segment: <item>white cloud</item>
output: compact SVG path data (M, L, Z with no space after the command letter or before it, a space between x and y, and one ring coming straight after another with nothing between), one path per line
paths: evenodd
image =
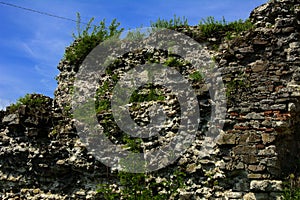
M56 65L63 56L64 50L66 46L70 44L71 40L71 36L70 38L58 37L55 36L56 32L52 32L53 35L50 35L50 36L45 33L36 32L36 34L32 37L28 39L15 42L15 47L19 49L22 52L28 57L37 61L44 63L52 64Z
M40 76L40 83L44 86L42 87L46 89L45 90L51 91L55 91L54 90L57 85L55 80L55 76L59 73L58 70L53 70L55 69L50 66L44 65L43 66L35 65L35 70Z
M36 72L44 77L50 77L51 75L50 74L52 73L49 73L49 69L47 69L44 67L40 67L39 65L35 65L34 68Z
M7 106L8 106L13 103L12 102L12 101L5 99L0 99L0 110L5 110Z
M27 93L40 91L50 93L52 93L56 86L56 82L54 77L58 72L56 68L63 55L65 47L69 45L72 41L71 35L76 29L76 23L30 12L24 10L8 7L1 7L0 15L4 29L0 33L4 35L0 39L2 56L0 56L0 97L5 106L5 99L14 99ZM94 22L97 23L105 17L108 23L114 18L121 22L121 27L128 27L135 28L141 25L148 26L151 20L155 21L158 17L167 19L175 14L178 16L186 16L191 24L198 23L201 18L210 15L220 15L229 16L229 20L235 16L239 18L239 16L244 15L245 10L249 9L249 5L253 6L258 2L264 0L254 0L247 3L239 0L227 0L223 1L199 0L184 1L176 0L150 0L140 1L136 0L125 2L119 0L98 2L100 1L78 1L72 0L63 2L59 0L37 1L22 1L12 0L12 3L25 7L74 19L76 20L76 12L81 13L82 22L87 22L92 17L96 18Z
M29 45L23 42L22 44L21 42L21 47L25 52L26 53L30 56L33 57L37 57L37 56L34 52L29 46Z

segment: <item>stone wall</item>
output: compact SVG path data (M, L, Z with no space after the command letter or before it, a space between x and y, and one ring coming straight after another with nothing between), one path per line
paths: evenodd
M299 133L300 89L299 85L300 77L299 69L300 61L300 2L295 0L274 0L257 8L249 16L255 27L230 41L223 41L218 50L211 53L222 72L223 80L227 88L227 113L224 127L217 141L206 144L212 147L206 157L202 157L204 136L205 131L200 131L195 141L175 163L153 175L154 180L169 178L171 172L178 168L185 172L186 188L180 191L176 199L279 199L282 188L282 181L291 173L298 174L299 164L299 150L300 146ZM102 199L101 195L96 193L97 184L111 180L118 183L113 171L98 161L86 148L77 135L70 113L70 103L72 97L74 78L80 66L70 66L66 60L62 60L57 68L62 72L57 76L58 84L54 100L40 95L32 95L31 99L42 99L45 103L41 105L22 105L17 110L8 108L6 112L0 111L0 199ZM211 103L209 93L202 82L194 83L194 87L199 88L197 95L200 100L201 118L209 118ZM135 54L125 55L120 59L123 68L130 67L133 61L143 64L141 57L149 59L149 52L145 50ZM168 59L168 53L161 51L151 51L151 57L155 59L164 60ZM190 27L179 31L196 36L197 27ZM190 66L182 66L178 71L189 72L194 69ZM145 120L138 111L134 113L132 117L141 121ZM204 130L209 126L205 120L201 124ZM123 74L122 70L116 68L115 73ZM142 111L146 112L149 105L144 105ZM174 107L165 101L165 106ZM75 43L68 48L74 48ZM166 130L172 132L172 127ZM209 40L215 41L214 37ZM107 113L102 113L101 117Z
M256 28L234 41L221 47L217 59L224 72L223 80L227 83L230 93L228 103L228 113L227 122L224 128L224 138L220 145L230 150L221 156L228 156L229 158L226 162L226 168L243 170L244 175L247 180L244 190L255 193L256 198L267 199L268 195L280 190L280 180L291 172L295 173L299 166L299 134L298 130L299 96L298 89L300 52L299 19L299 1L273 1L254 10L250 17ZM233 187L239 190L239 183L234 181Z
M98 183L97 178L106 177L106 167L104 166L87 153L85 148L78 138L71 121L64 116L57 108L53 109L53 99L40 95L31 95L31 99L37 99L47 103L40 105L22 105L16 110L8 107L5 116L1 115L1 122L0 126L1 130L0 137L1 144L0 159L0 199L75 199L95 197L95 190Z

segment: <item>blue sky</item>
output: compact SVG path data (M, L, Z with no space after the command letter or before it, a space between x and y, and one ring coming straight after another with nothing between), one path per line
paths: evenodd
M72 33L76 31L76 23L71 21L56 18L5 5L3 3L7 3L76 20L76 13L79 12L83 22L87 22L90 18L95 17L95 24L105 18L108 23L115 18L121 23L121 27L128 29L132 29L142 26L149 26L150 21L154 21L159 18L166 19L171 19L176 13L176 16L185 16L191 25L196 25L203 18L210 16L220 19L224 16L226 20L230 21L248 18L251 11L256 7L266 2L268 0L249 0L245 1L239 0L149 0L91 0L87 1L79 0L45 0L41 1L27 0L4 0L0 2L0 22L1 26L0 37L0 109L28 93L41 93L53 97L53 93L57 85L55 77L59 72L56 68L64 53L65 47L69 45L73 40Z

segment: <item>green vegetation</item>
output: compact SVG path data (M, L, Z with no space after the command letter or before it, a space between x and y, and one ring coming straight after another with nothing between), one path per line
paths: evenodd
M138 153L142 152L141 146L142 142L142 139L140 138L132 138L127 135L124 135L122 139L125 144L127 144L124 146L130 149L128 150L136 153Z
M77 13L77 34L73 33L73 36L76 42L74 44L73 48L68 48L65 53L65 59L70 62L71 65L80 65L88 54L90 53L92 49L105 40L109 38L114 37L119 38L124 29L123 28L119 28L120 24L114 19L109 26L107 26L104 18L98 25L92 25L94 18L91 19L87 24L85 28L81 28L81 20L80 15L81 14ZM199 23L199 30L201 31L200 35L206 37L223 36L230 40L237 33L250 29L253 26L249 20L244 21L240 20L232 22L227 22L224 18L219 21L215 20L214 17L207 17L206 19L202 19ZM174 29L178 27L188 27L188 20L184 17L177 17L175 14L173 19L167 20L158 18L155 22L150 21L150 26L153 28L163 28ZM125 39L131 40L135 40L145 38L146 34L139 30L134 32L129 31Z
M120 23L116 22L115 18L108 27L106 26L105 19L101 21L100 21L99 25L92 25L94 18L93 18L89 21L84 29L81 28L81 20L80 15L81 14L77 13L77 35L73 33L73 36L76 42L74 43L74 47L72 48L67 49L65 53L65 59L69 61L71 65L80 65L88 54L90 53L92 49L105 40L114 36L118 37L121 34L123 30L118 28L120 24Z
M134 174L135 173L118 172L118 176L120 184L122 188L120 192L116 192L116 188L115 190L108 184L101 184L99 185L99 189L97 191L98 193L102 193L105 199L107 200L120 199L122 195L122 197L129 200L137 200L139 199L144 200L152 198L153 199L152 195L150 190L146 188L145 182L146 176L144 173Z
M237 90L239 90L237 89L245 86L245 85L243 80L233 80L229 82L226 85L226 96L229 97L230 97L231 93L232 93Z
M184 66L187 64L183 61L182 61L178 58L170 56L164 63L164 65L166 65L170 67L179 67L179 68Z
M198 71L197 71L193 72L193 73L189 75L189 78L193 81L198 82L202 80L203 80L203 75Z
M252 23L248 20L243 21L242 19L235 21L231 22L227 22L224 17L220 20L215 20L215 18L211 16L204 19L202 19L199 23L199 28L203 36L208 37L221 36L219 35L225 34L225 35L227 39L231 39L233 33L239 33L243 31L248 30L253 27Z
M104 18L98 25L92 25L94 18L91 19L87 24L85 28L81 28L81 20L80 15L81 14L77 13L77 34L73 33L73 36L76 41L73 48L68 48L65 53L65 59L69 61L71 65L80 65L92 49L105 40L114 36L117 38L120 36L124 29L123 28L119 28L120 24L114 19L109 26L107 26ZM210 16L205 19L202 19L199 23L199 30L202 32L199 34L207 38L208 37L221 36L229 39L233 38L236 34L249 29L253 26L249 20L243 21L244 20L239 20L232 22L227 22L224 18L224 16L222 20L215 20L215 18ZM163 28L174 29L178 27L188 27L188 20L184 17L177 17L175 14L173 19L167 20L158 18L155 22L150 21L150 26L153 28ZM129 31L125 39L131 40L135 40L145 38L146 34L139 30L134 32Z
M133 92L130 98L130 103L134 103L147 101L147 102L152 101L162 101L166 99L162 93L159 88L156 88L152 85L150 85L144 89L147 91L144 93L138 92L142 90L137 90Z
M73 117L72 109L71 105L66 105L62 108L64 108L64 111L65 115L71 118Z
M95 103L96 111L97 113L101 113L99 112L104 111L110 109L110 101L107 99L103 99Z
M160 178L159 177L160 181L154 180L156 179L151 179L152 175L149 175L145 173L138 173L118 172L117 176L119 180L119 184L116 188L106 183L99 185L97 192L102 194L106 200L119 199L124 198L122 199L135 200L166 200L171 198L169 197L174 197L178 194L177 190L181 188L185 188L185 176L187 175L179 170L175 170L174 172L170 174L169 178Z
M25 105L33 107L40 107L47 103L47 99L42 97L36 96L34 97L35 94L26 94L25 96L18 99L16 103L12 104L9 106L9 110L10 112L14 112L19 109L19 108L21 105Z
M118 172L116 178L119 180L108 183L103 183L99 185L98 192L102 194L105 199L137 199L168 199L171 197L175 198L179 188L185 188L185 173L178 170L170 173L168 178L164 178L159 181L153 179L155 174ZM96 109L96 114L102 114L100 123L103 127L106 134L117 142L124 144L124 148L128 148L130 152L141 152L142 139L129 137L121 132L115 131L119 135L113 135L113 129L116 128L111 114L102 112L110 110L110 105L109 94L119 79L119 75L113 71L122 64L122 59L115 59L106 69L106 75L110 75L112 80L105 80L97 91L96 96L97 101L88 102L80 111L76 116L82 116L82 121L89 122L86 116L91 116ZM92 18L84 29L81 28L81 21L80 16L78 13L77 34L73 34L75 41L73 47L66 50L65 59L72 65L79 66L92 49L105 40L115 36L118 38L124 29L119 28L119 24L114 19L108 27L103 19L98 26L92 25L94 18ZM197 31L200 36L205 38L212 37L232 39L238 33L250 29L252 25L249 20L244 21L240 20L233 22L226 22L224 18L217 22L212 16L206 19L200 21ZM149 85L141 89L134 91L130 98L130 103L137 103L147 101L164 101L165 97L161 89L152 85ZM174 29L180 27L186 27L189 31L188 20L184 17L178 17L174 14L174 18L169 20L159 19L155 22L150 23L152 28L163 28ZM163 64L167 66L178 68L181 72L189 63L180 58L170 55ZM246 86L243 80L233 80L227 84L227 94L228 96L238 88ZM146 34L139 30L135 32L129 32L125 39L130 40L135 40L144 38ZM188 76L193 81L199 81L203 80L203 76L200 71L195 71ZM149 54L148 62L160 62L153 59L153 54ZM218 181L213 180L207 185L214 186L219 185ZM94 105L95 110L88 109L84 109L84 107L89 108ZM70 88L70 93L74 92L74 88ZM52 134L56 135L57 131L53 130ZM70 108L66 107L68 113Z
M289 180L285 183L284 184L283 195L283 199L286 200L296 200L300 199L300 188L297 184L296 178L294 174L290 174L289 176Z
M229 97L230 97L232 93L235 93L239 91L240 90L244 90L250 87L250 84L245 73L244 72L240 72L236 74L235 75L236 79L235 77L234 79L230 81L225 84L226 88L226 96Z
M58 133L57 129L54 128L49 134L51 137L52 135L52 137L57 135Z
M158 18L157 21L153 22L151 20L150 25L153 28L162 28L173 29L179 27L187 27L188 25L188 20L184 17L177 17L175 14L174 17L175 18L168 20Z
M109 91L110 87L108 86L110 86L110 82L106 80L102 85L97 91L96 96L104 95L105 93Z
M146 33L141 31L142 29L142 27L135 30L136 31L131 31L129 30L127 34L125 39L131 41L137 40L139 41L144 38L145 38L147 34Z

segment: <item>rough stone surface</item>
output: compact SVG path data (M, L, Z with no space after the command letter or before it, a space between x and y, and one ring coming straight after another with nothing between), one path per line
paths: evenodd
M171 166L154 175L149 179L158 182L170 176L169 171L179 166L186 174L185 181L187 187L180 189L177 199L279 199L283 181L286 176L300 167L294 160L299 160L300 135L299 137L300 119L299 115L300 107L300 73L299 69L300 61L300 2L296 0L273 0L253 10L250 15L254 28L229 41L223 41L217 51L210 50L221 70L224 83L227 87L228 101L225 125L216 141L206 140L205 131L209 126L208 121L213 103L209 95L208 89L203 82L192 82L197 91L202 121L195 141L179 159ZM18 109L10 108L5 111L0 111L0 199L99 199L104 198L96 192L98 183L117 182L115 172L95 159L77 135L71 115L70 106L74 89L74 78L80 66L70 66L69 61L63 60L59 64L58 86L54 99L40 95L32 95L31 99L42 100L43 105L20 105ZM174 136L180 120L179 109L175 99L167 90L163 90L168 98L160 102L168 114L168 122L163 127L163 137L156 140L142 143L146 151L168 142ZM146 57L155 60L165 61L168 57L165 51L144 49L144 50L123 56L120 60L121 67L115 69L114 73L120 76L135 64L143 64ZM139 124L148 124L150 108L155 102L140 104L139 109L131 108L132 118ZM101 124L101 120L109 117L108 113L100 112L97 116L101 125L111 132L110 139L117 144L120 134L115 123L109 120ZM198 27L190 27L189 29L181 28L181 32L195 36L194 40L200 40L197 36ZM190 74L194 70L192 66L185 65L178 69L184 74ZM111 79L111 76L105 76L100 82ZM103 98L109 97L110 93L103 93ZM220 40L214 36L209 41ZM74 48L75 43L68 48Z

